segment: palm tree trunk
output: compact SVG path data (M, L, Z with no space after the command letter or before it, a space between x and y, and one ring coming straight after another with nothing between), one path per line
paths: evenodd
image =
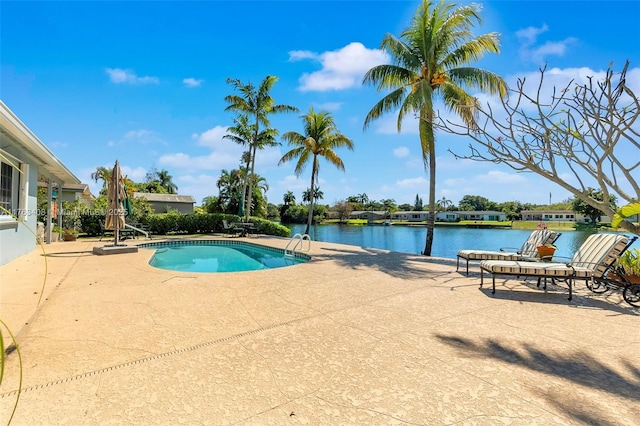
M254 144L251 157L251 168L250 175L247 177L248 181L248 199L245 211L245 222L249 222L250 213L252 202L253 180L255 164L255 154L258 147Z
M243 184L241 196L241 205L244 210L242 212L246 212L245 206L246 207L245 201L246 203L246 197L248 182L250 162L250 158L248 158L247 161L245 171L245 175L243 180Z
M432 245L434 236L436 205L435 195L436 189L436 165L435 138L433 124L433 111L428 110L423 112L419 126L420 128L421 137L425 137L426 141L423 144L423 156L426 150L427 157L424 158L428 161L429 173L429 190L427 228L425 248L422 254L426 256L431 256Z
M424 252L423 255L427 256L431 256L432 245L434 234L435 221L436 207L435 198L436 184L435 186L436 179L435 146L432 146L429 155L429 213L427 221L427 232Z
M314 156L312 171L311 181L310 198L308 218L305 234L309 234L311 225L313 220L313 211L315 195L314 187L315 183L315 176L317 172L317 158L318 157Z

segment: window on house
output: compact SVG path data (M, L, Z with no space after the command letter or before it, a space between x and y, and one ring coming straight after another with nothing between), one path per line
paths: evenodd
M0 215L8 215L14 208L14 198L15 198L13 189L14 181L13 174L14 176L14 168L9 164L2 162L0 172L0 208Z

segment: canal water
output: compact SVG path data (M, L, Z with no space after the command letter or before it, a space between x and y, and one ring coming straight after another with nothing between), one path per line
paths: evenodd
M368 248L376 248L406 253L419 254L424 250L426 235L426 227L397 225L390 226L372 225L359 226L330 224L332 225L315 225L311 228L310 235L313 240L352 245ZM454 227L435 227L432 251L432 256L436 257L455 258L459 249L498 250L503 247L509 247L518 250L532 232L528 230L494 229L485 229ZM557 250L555 254L559 257L571 257L578 248L592 232L586 231L565 231L556 242ZM306 225L297 225L288 225L292 230L291 235L304 232Z

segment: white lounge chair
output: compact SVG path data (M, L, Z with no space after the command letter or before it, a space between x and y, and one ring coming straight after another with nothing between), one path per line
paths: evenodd
M459 268L460 258L466 259L466 275L469 275L469 260L475 260L479 261L488 260L519 260L534 259L538 258L538 254L537 247L549 244L553 244L561 234L547 229L539 229L533 231L520 249L504 247L498 251L476 250L460 250L457 254L456 272Z
M604 233L590 235L567 263L555 262L502 260L487 260L481 262L481 282L480 286L482 289L485 271L492 275L492 294L495 294L495 279L497 275L510 276L521 276L543 278L550 278L556 281L563 281L569 286L569 300L572 300L572 288L574 280L583 280L587 282L594 279L601 279L613 265L630 244L629 238L623 234Z

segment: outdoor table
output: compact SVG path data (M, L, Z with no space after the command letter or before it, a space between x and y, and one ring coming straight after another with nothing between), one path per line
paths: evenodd
M244 238L251 231L256 230L256 229L253 223L248 222L246 223L243 222L239 223L234 223L233 226L236 227L243 229L241 234Z

